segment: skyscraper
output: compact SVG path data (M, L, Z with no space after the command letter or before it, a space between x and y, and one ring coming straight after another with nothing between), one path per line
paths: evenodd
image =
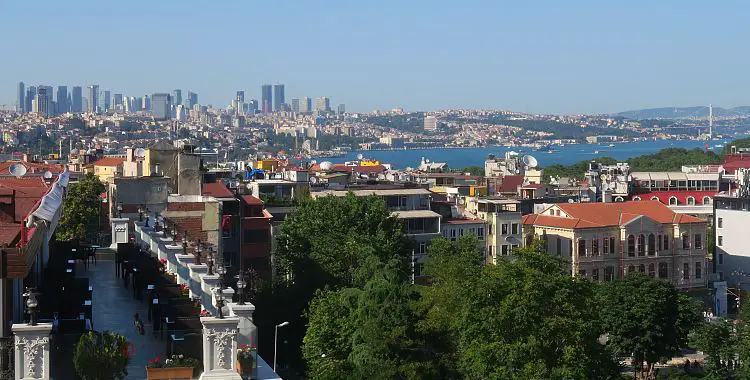
M284 85L282 84L277 84L273 86L274 97L273 100L274 107L274 111L278 112L283 110L283 105L285 104Z
M236 93L236 97L235 99L242 103L246 102L245 101L245 94L244 90L238 90Z
M172 100L172 104L176 105L180 105L183 104L182 92L181 89L174 89L173 92Z
M98 99L99 85L91 85L87 87L88 91L87 96L88 101L87 105L87 112L92 113L96 113L99 102L98 103Z
M65 113L70 111L69 106L67 102L68 96L67 86L57 86L57 113L60 114Z
M150 111L152 108L152 101L150 96L149 95L145 95L141 98L140 106L140 110L146 111Z
M300 99L298 98L292 98L291 101L291 111L297 113L301 112L300 111Z
M155 119L160 120L166 120L170 118L171 114L171 99L170 94L166 93L154 93L151 98L151 112Z
M109 90L105 90L104 92L103 107L102 111L109 111L111 104L111 93Z
M16 110L21 113L25 112L25 87L24 82L20 81L18 84L18 88L17 101Z
M113 97L113 105L116 109L117 107L118 106L122 106L123 104L123 95L118 93L115 93Z
M38 86L37 93L35 99L36 109L33 110L38 114L47 117L52 116L52 109L51 94L49 94L49 86Z
M312 99L309 97L304 97L300 106L300 112L303 113L308 113L312 112Z
M339 115L343 115L346 111L345 110L345 104L339 104L338 107L338 113Z
M331 111L330 104L330 99L327 97L320 97L316 99L316 111L323 112L327 112Z
M73 86L72 89L72 96L71 111L75 113L79 113L83 111L82 88L83 87L77 86Z
M35 98L36 94L37 91L35 86L29 86L26 91L25 106L25 108L24 108L26 112L34 112L33 108L32 107L32 102Z
M198 105L198 94L192 92L188 92L187 100L187 104L189 109L193 109L193 108L197 103Z
M259 105L257 100L255 99L251 99L248 103L248 114L253 115L257 113L259 109Z
M273 107L272 99L273 101L272 92L272 85L268 84L262 86L261 103L262 111L264 114L268 114L272 113L272 105Z

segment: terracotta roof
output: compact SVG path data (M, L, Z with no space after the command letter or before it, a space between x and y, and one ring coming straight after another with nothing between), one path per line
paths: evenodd
M482 224L486 223L484 220L480 219L443 219L443 223L450 224Z
M244 202L248 205L263 205L263 204L262 200L254 196L250 195L243 195L242 198Z
M125 160L124 158L116 157L104 157L93 163L94 166L105 166L109 167L113 166L117 166L123 163Z
M20 223L12 223L0 222L0 245L6 245L10 246L19 238L20 232Z
M9 171L9 167L14 164L18 164L19 163L23 165L27 168L27 174L40 174L49 171L54 174L60 173L64 171L64 165L51 164L32 162L9 161L0 162L0 176L10 175Z
M662 224L683 223L706 223L702 220L688 215L675 213L665 205L657 201L644 200L640 201L605 203L561 203L555 204L569 217L537 214L524 215L521 222L526 225L539 225L563 228L595 228L624 225L643 216Z
M34 209L37 202L49 191L49 187L41 177L26 177L22 178L8 177L0 177L0 189L3 199L7 199L7 203L14 202L14 220L19 222ZM15 192L15 199L11 198Z
M498 191L500 193L515 193L518 191L518 187L522 185L524 180L524 176L514 175L509 175L503 177L502 183Z
M205 183L203 186L203 194L208 196L212 196L218 198L233 198L234 194L224 184L220 182L215 182L213 183Z

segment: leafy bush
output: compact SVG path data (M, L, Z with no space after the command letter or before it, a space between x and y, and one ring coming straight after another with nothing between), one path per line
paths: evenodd
M76 373L84 380L100 380L123 379L128 375L126 368L130 361L132 352L128 343L125 337L117 333L106 331L102 333L90 331L81 336L76 346L73 358L73 362Z

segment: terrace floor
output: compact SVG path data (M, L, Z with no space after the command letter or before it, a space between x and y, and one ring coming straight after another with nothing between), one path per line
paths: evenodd
M97 264L90 264L88 270L82 268L82 264L78 264L81 271L79 273L88 277L93 287L93 328L98 331L113 331L123 335L134 345L135 353L128 367L128 379L146 379L145 366L149 360L157 356L164 358L166 350L166 342L155 337L152 332L152 323L148 321L147 315L148 309L145 301L137 301L132 294L132 290L125 287L121 278L115 277L115 263L113 259L108 259L107 255L100 255ZM146 330L145 335L140 335L135 328L133 322L133 316L138 312Z

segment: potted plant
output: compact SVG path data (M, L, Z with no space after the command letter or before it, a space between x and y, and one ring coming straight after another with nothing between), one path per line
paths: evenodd
M73 362L75 370L79 377L85 380L93 380L124 379L128 374L126 368L131 358L133 351L125 337L116 333L107 331L101 333L93 331L89 331L82 335L75 347L75 351L73 355Z
M163 273L166 271L167 265L168 263L166 259L160 259L159 262L159 271Z
M153 380L192 379L194 371L198 366L198 361L193 358L185 357L181 354L177 355L172 355L170 358L163 360L159 357L153 359L146 365L147 373L147 380Z
M237 357L237 368L239 373L244 377L250 378L254 368L255 362L256 349L255 346L247 344L239 344L238 348Z
M190 291L190 290L187 284L181 284L180 287L180 291L182 295L189 295Z

